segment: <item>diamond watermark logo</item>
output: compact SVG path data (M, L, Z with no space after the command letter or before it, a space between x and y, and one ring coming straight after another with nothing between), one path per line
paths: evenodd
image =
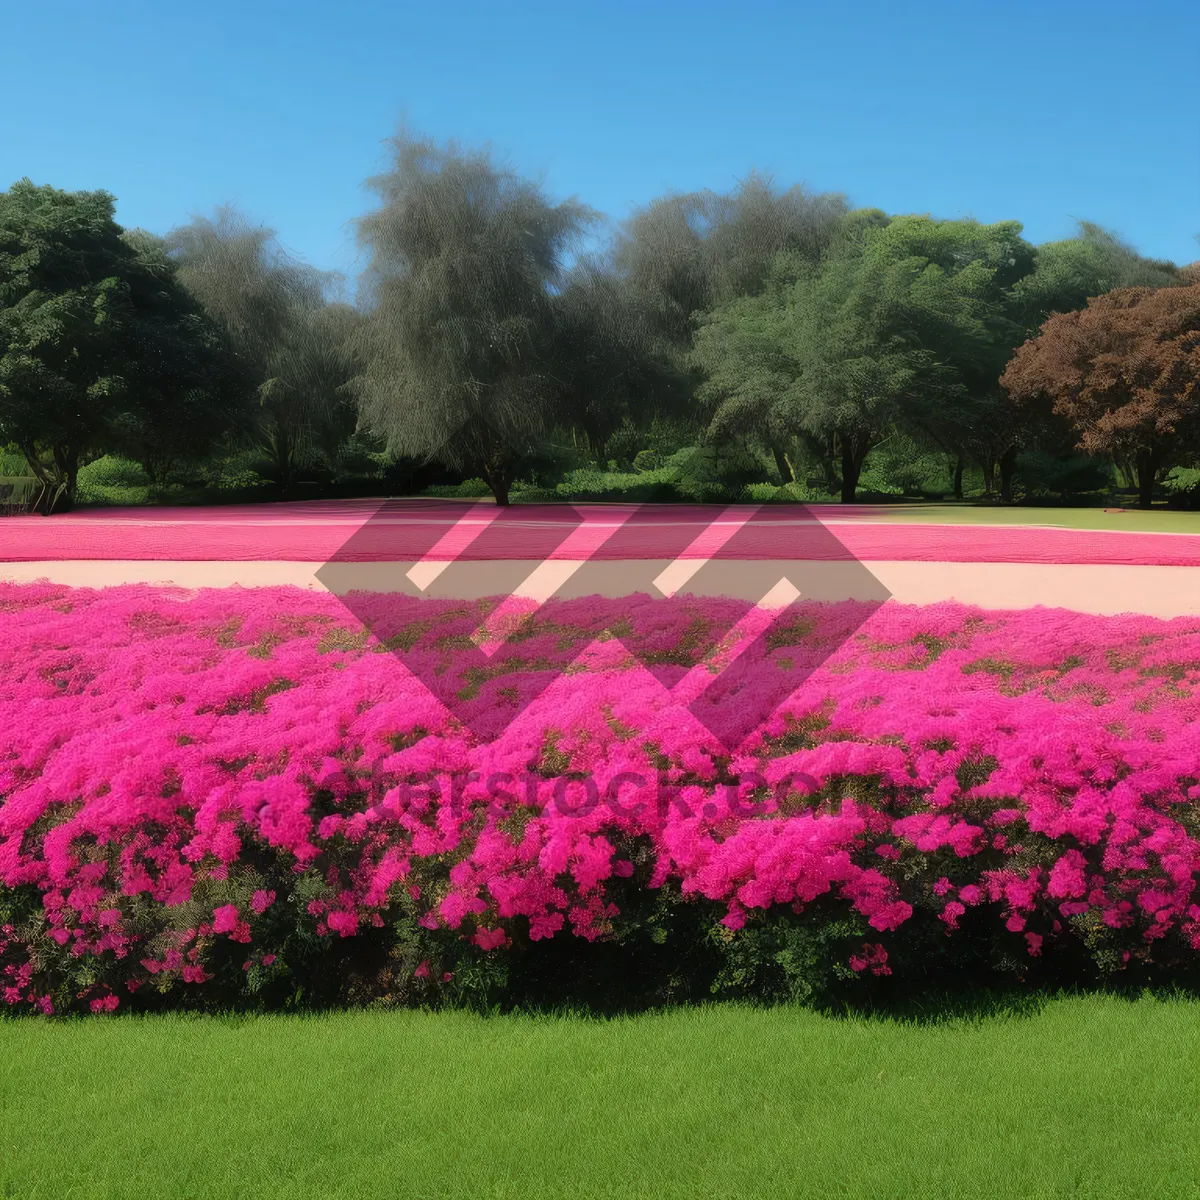
M837 538L832 528L801 506L516 506L392 500L380 508L316 574L319 581L338 596L358 622L446 707L451 716L479 738L495 738L554 682L577 671L580 658L596 641L618 640L634 662L652 674L676 705L687 709L730 753L849 638L890 594Z

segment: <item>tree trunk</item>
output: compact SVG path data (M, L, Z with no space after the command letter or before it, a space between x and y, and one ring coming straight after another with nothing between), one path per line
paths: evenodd
M991 498L994 494L995 470L995 464L992 459L988 458L983 460L980 464L983 472L985 496Z
M41 492L33 510L44 516L48 516L56 512L70 511L73 506L76 490L80 456L78 448L57 444L52 447L52 462L44 462L33 445L22 444L20 448L34 476L41 485Z
M825 481L825 485L830 492L837 492L841 486L834 465L834 457L828 441L806 433L803 438L805 444L808 449L817 459L820 464Z
M1017 456L1017 445L1012 445L1001 455L999 463L1001 482L1001 500L1007 503L1011 503L1013 499L1013 485Z
M1151 452L1144 452L1137 455L1136 466L1138 493L1138 507L1144 509L1151 509L1154 493L1158 465L1157 456Z
M509 493L512 481L512 472L503 465L484 463L480 468L481 476L487 484L493 495L497 506L505 507L510 505Z
M963 500L963 480L965 465L964 457L960 454L957 459L954 467L953 476L953 493L956 500Z
M772 443L772 452L782 485L793 482L795 477L791 467L782 449Z
M870 444L869 435L855 435L841 439L841 458L842 474L840 494L842 503L854 503L858 484Z

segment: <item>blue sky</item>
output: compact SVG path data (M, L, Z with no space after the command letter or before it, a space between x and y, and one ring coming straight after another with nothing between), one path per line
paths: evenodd
M352 220L373 204L362 182L381 166L385 140L404 115L416 129L469 144L491 143L496 153L561 197L573 194L616 219L667 189L728 188L752 166L889 211L1020 220L1035 243L1069 235L1077 217L1114 228L1144 253L1188 263L1200 257L1200 116L1195 93L1200 6L1195 0L1039 0L827 4L596 1L452 0L446 3L183 0L10 0L4 7L6 106L0 121L0 189L23 175L67 189L104 187L118 196L118 220L159 231L228 200L277 230L286 245L322 268L356 271Z

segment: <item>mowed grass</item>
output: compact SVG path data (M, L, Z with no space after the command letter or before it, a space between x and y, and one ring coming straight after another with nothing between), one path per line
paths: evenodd
M799 1009L702 1008L612 1020L363 1012L311 1017L213 1018L170 1017L0 1021L0 1197L73 1197L639 1197L665 1200L716 1197L1190 1197L1200 1195L1200 1003L1192 1000L1080 997L1049 1000L1036 1011L921 1024L869 1018L830 1018Z
M1047 526L1072 529L1200 534L1200 512L1173 511L1162 508L1108 512L1101 508L1061 508L978 506L968 504L912 504L881 506L878 516L872 515L871 520L919 523L1020 526ZM812 509L836 518L836 505L812 505Z

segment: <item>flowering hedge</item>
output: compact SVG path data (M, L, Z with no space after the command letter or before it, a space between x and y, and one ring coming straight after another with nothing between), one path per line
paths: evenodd
M869 980L873 988L966 962L1025 976L1052 959L1077 971L1159 970L1184 978L1200 959L1200 621L1087 617L1054 609L995 614L952 604L859 611L854 604L810 605L786 635L759 643L732 703L749 704L798 653L820 665L731 755L667 688L713 652L733 601L637 598L551 602L482 671L464 652L489 605L378 596L367 609L368 633L333 596L291 589L181 591L0 585L4 690L0 703L0 987L7 1004L43 1012L139 1005L217 1005L498 996L587 961L669 970L656 983L732 993L808 995ZM449 715L409 668L455 678L468 701L517 714L496 736L481 737ZM563 646L578 652L560 673Z

